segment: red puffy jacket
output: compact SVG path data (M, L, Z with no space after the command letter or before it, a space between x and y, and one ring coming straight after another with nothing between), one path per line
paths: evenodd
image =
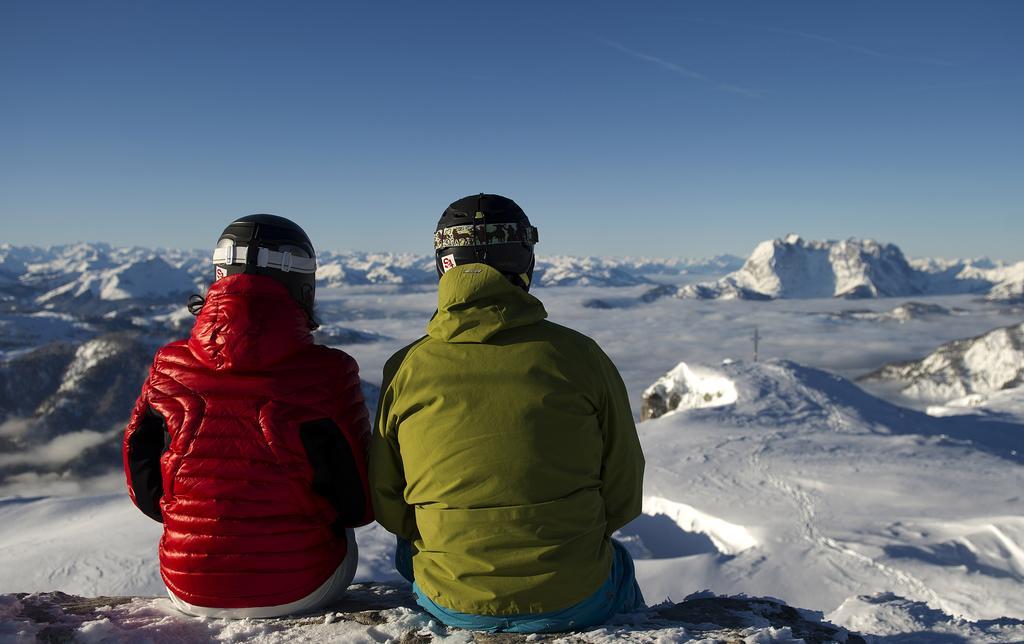
M313 344L306 315L282 285L270 277L238 274L214 282L188 341L172 342L158 351L126 431L122 450L130 495L138 508L165 524L159 552L162 578L173 594L193 605L223 608L274 606L299 600L320 586L337 568L347 553L345 530L373 520L366 476L368 420L355 361L344 352Z

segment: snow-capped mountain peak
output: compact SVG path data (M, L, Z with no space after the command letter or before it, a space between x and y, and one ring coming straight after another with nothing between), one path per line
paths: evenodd
M792 233L783 238L759 243L741 268L716 282L687 286L680 289L679 296L706 299L727 298L759 299L836 297L855 298L917 294L922 291L917 274L897 246L868 239L850 239L838 241L808 241Z
M186 269L173 267L160 257L150 257L98 271L83 271L78 278L43 294L37 298L37 302L44 304L58 298L95 298L107 301L160 298L185 294L197 288L194 281Z

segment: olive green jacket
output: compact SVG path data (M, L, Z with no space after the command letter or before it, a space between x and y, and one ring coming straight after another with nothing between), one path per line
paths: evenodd
M537 613L563 609L593 594L609 576L611 561L610 535L640 513L644 462L625 388L613 363L589 337L547 321L543 304L485 264L469 264L449 270L439 282L439 308L427 327L428 335L394 355L386 364L370 454L370 475L376 519L388 530L411 541L415 547L414 570L419 588L438 604L459 612L489 615Z

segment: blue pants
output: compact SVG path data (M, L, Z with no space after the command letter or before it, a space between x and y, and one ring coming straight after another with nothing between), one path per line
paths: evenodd
M412 584L419 605L436 618L448 626L477 631L527 633L578 630L604 623L614 614L634 612L645 608L644 598L636 581L632 558L622 545L612 538L613 561L610 575L604 584L592 595L565 609L545 613L495 616L460 613L438 605L424 594L415 582L412 564L412 546L407 540L399 538L396 548L395 561L396 570Z

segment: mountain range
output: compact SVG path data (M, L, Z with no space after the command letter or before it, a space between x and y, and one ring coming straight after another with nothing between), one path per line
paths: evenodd
M57 305L70 299L116 301L164 298L201 290L212 274L210 253L202 250L154 249L135 247L116 247L103 243L81 243L46 248L0 244L0 298L31 295L36 304ZM721 255L707 259L644 259L554 256L538 258L534 282L540 286L567 286L571 285L626 286L655 282L657 278L720 275L740 267L742 260L734 256ZM433 258L425 255L393 253L323 251L318 256L317 284L321 287L364 285L395 285L410 286L434 284L437 279Z
M932 258L908 259L897 245L866 239L810 241L794 234L759 243L745 261L729 254L703 259L651 259L556 256L539 256L534 278L537 286L616 286L657 285L644 299L651 300L668 295L700 299L863 298L976 293L997 301L1017 302L1024 298L1024 262L1006 264L986 259L953 260ZM13 302L30 302L49 311L90 306L101 315L114 309L101 303L117 302L120 309L127 303L180 297L202 290L210 277L210 260L208 251L111 246L103 243L84 243L44 248L0 244L0 303L10 310ZM411 287L433 284L437 279L432 256L395 253L323 251L318 258L317 284L321 287L384 285ZM683 286L665 288L672 283Z

